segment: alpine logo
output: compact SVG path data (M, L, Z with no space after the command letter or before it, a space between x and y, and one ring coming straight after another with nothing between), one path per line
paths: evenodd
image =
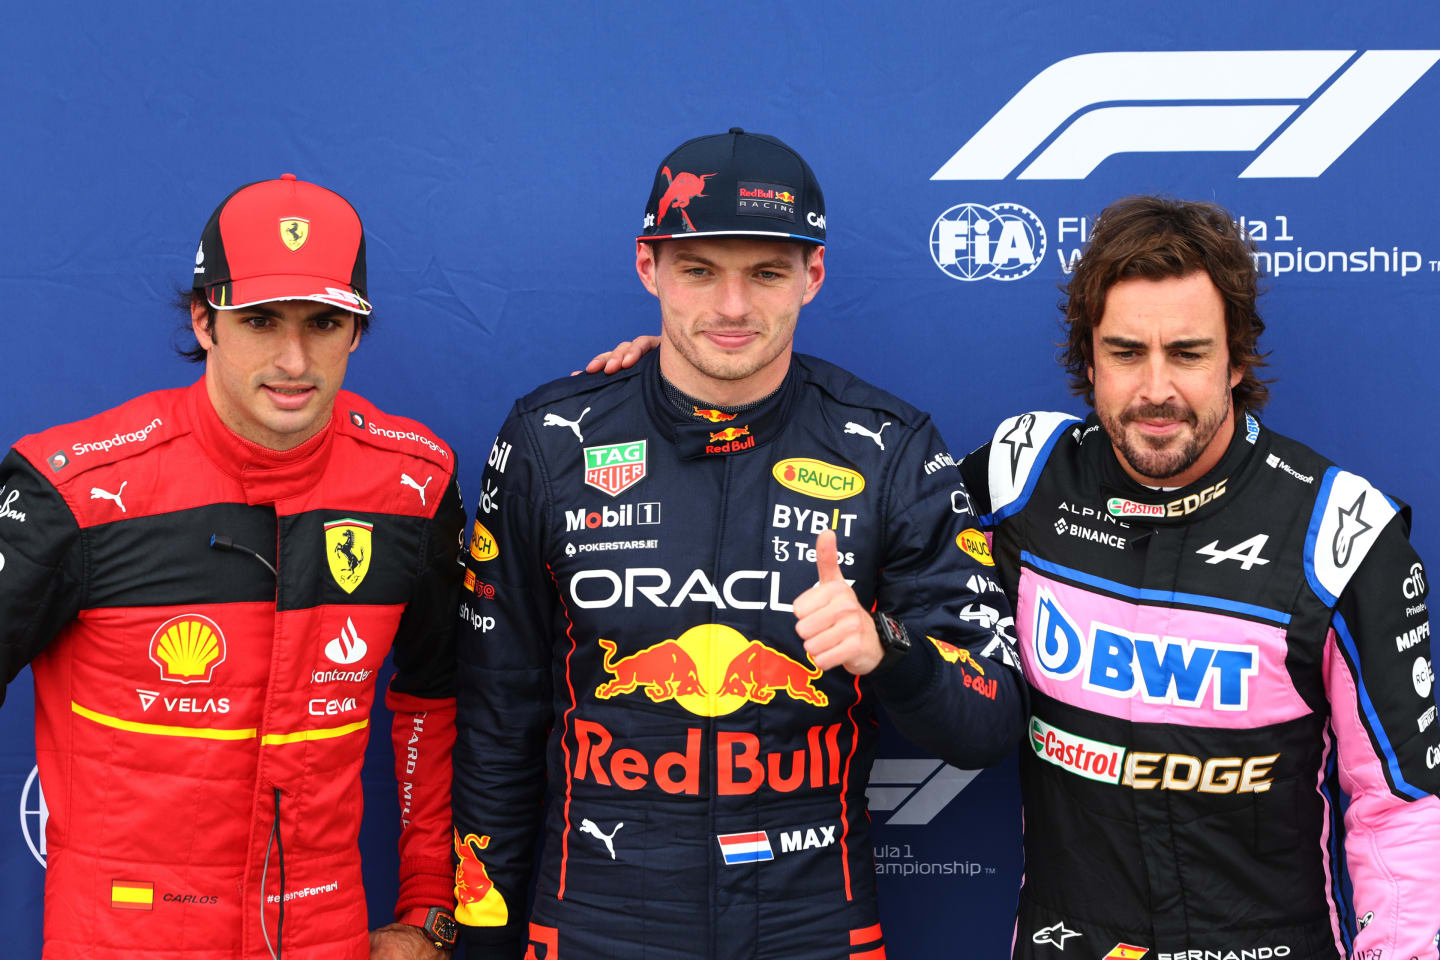
M330 640L327 644L324 651L328 659L337 664L348 665L363 659L368 649L366 642L360 638L351 618L347 617L346 625L341 630L339 636Z
M1440 50L1258 50L1254 51L1159 51L1090 53L1059 60L1036 75L931 176L932 180L1002 180L1014 174L1021 180L1075 180L1087 178L1108 156L1131 152L1262 151L1237 175L1241 178L1312 178L1320 176L1440 58Z

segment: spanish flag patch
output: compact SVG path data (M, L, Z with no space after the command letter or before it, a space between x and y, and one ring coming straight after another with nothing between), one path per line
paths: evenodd
M112 879L111 906L117 909L153 911L154 886L152 882Z

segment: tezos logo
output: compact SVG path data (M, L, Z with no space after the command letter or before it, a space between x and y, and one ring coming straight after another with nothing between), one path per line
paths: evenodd
M1019 279L1033 272L1045 256L1047 242L1045 229L1039 218L1029 209L1014 203L999 203L989 206L972 203L965 203L951 207L939 216L933 225L930 237L930 251L937 266L949 276L961 281L974 281L988 278L1003 281Z

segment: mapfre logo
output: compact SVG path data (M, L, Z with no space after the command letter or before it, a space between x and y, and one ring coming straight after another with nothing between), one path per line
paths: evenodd
M1321 175L1440 58L1438 50L1263 50L1107 52L1079 55L1056 62L1035 76L934 173L931 180L1003 180L1020 170L1015 179L1083 180L1109 156L1128 152L1262 151L1237 175L1241 178L1312 178Z

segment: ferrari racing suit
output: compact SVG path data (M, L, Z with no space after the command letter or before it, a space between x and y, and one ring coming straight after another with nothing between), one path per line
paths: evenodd
M37 761L48 812L45 960L129 960L148 955L184 960L257 960L276 951L289 960L369 960L368 921L357 844L363 800L359 781L378 669L394 643L396 673L386 700L393 712L402 820L398 915L450 903L449 753L453 742L454 609L462 576L455 557L464 521L452 452L419 423L385 415L354 394L339 392L331 423L303 445L281 453L250 444L227 429L214 412L202 379L190 388L149 393L95 417L23 438L0 465L0 657L6 683L31 662L35 682Z
M1440 909L1440 752L1423 566L1408 540L1410 510L1362 479L1244 415L1223 458L1205 477L1177 490L1139 486L1124 473L1098 420L1031 412L1008 420L961 467L1016 611L1017 633L1032 711L1021 765L1027 870L1020 895L1014 956L1050 960L1433 959ZM1347 862L1354 907L1344 891Z
M825 362L796 354L781 389L759 404L735 412L671 402L653 353L620 375L559 380L518 401L492 447L473 528L460 628L455 795L458 919L473 960L522 955L551 960L602 957L875 960L883 956L865 792L875 746L877 703L905 736L950 762L972 768L997 762L1017 743L1023 722L1023 690L1008 639L996 627L1009 613L954 463L929 416ZM793 599L816 582L815 536L826 528L837 531L840 568L867 610L873 603L905 624L914 647L898 661L865 677L813 667L796 632ZM525 909L544 798L544 844L528 932Z

